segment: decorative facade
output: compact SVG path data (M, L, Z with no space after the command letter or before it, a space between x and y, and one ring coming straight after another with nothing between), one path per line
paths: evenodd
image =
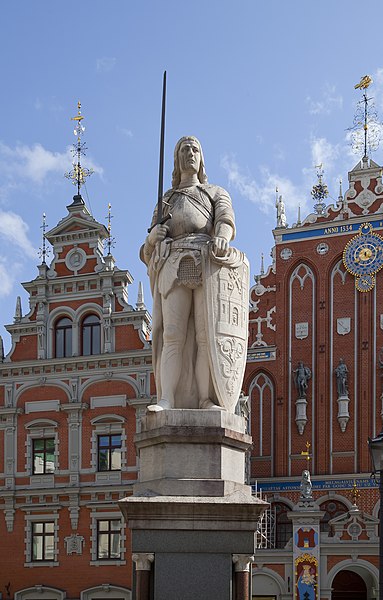
M337 204L322 207L290 228L279 226L274 230L273 261L267 272L258 276L251 290L250 337L244 390L249 397L251 435L254 443L250 464L251 480L267 497L272 506L268 540L256 553L253 569L253 594L269 599L306 598L377 598L378 580L378 532L379 498L377 485L371 477L371 465L367 441L382 429L383 278L380 272L383 262L383 199L382 168L369 158L363 158L349 174L349 187L344 195L340 192ZM312 481L314 506L303 513L299 508L300 477L308 457ZM305 559L296 555L298 526L304 525L303 532L313 532L314 552L306 549ZM313 575L316 584L300 592L297 581L304 571L307 582ZM355 501L355 488L360 489L360 497ZM351 589L346 581L353 581Z
M132 485L136 481L138 468L133 438L153 391L150 336L150 320L141 292L137 308L128 303L128 288L132 281L130 273L117 267L111 254L103 255L103 243L108 237L108 230L91 216L80 195L76 195L67 215L45 237L53 246L54 256L49 266L43 261L34 280L23 284L30 298L29 312L23 316L21 302L17 300L14 323L6 327L12 338L12 349L0 365L0 508L4 516L0 521L0 536L2 540L0 586L3 596L20 600L79 598L86 600L101 598L130 600L132 588L130 538L117 505L118 500L130 494Z

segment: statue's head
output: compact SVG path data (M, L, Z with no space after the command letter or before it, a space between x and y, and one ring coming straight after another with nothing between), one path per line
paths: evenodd
M180 156L179 156L181 147L183 143L188 142L192 142L198 145L200 154L200 167L197 175L200 183L204 184L207 183L207 177L205 169L203 154L201 145L198 139L193 136L183 136L177 143L175 147L174 154L174 167L172 175L172 188L177 188L181 180Z

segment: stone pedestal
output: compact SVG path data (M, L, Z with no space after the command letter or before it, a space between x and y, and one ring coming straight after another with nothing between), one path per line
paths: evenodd
M140 480L134 487L134 495L121 501L120 507L132 533L132 551L136 556L154 555L152 570L154 584L146 599L141 594L134 596L142 600L194 600L198 598L229 600L249 600L249 571L254 549L254 539L258 521L267 504L251 496L251 489L244 483L245 453L252 440L245 432L245 422L241 417L218 410L169 410L149 414L142 420L141 431L135 438L140 458Z

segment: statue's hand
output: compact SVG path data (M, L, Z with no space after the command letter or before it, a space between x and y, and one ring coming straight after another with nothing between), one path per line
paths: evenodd
M226 238L221 237L217 236L212 239L213 245L213 252L214 252L216 256L220 256L220 257L224 256L228 253L229 247L229 243Z
M155 246L157 242L162 242L167 236L169 229L167 225L163 224L156 224L150 232L148 236L148 241L150 245Z

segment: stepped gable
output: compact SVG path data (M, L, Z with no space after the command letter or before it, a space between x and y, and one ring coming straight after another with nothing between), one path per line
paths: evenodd
M95 220L87 208L81 196L76 195L72 204L67 206L68 214L52 229L46 233L45 237L53 247L53 258L49 266L44 262L38 266L39 275L31 281L22 284L29 296L29 313L23 317L19 299L17 305L13 324L5 327L12 337L12 347L5 361L35 360L54 357L54 328L58 319L67 316L78 328L87 314L95 314L100 320L103 332L101 354L148 347L150 328L150 316L144 305L137 310L128 302L128 287L133 282L133 278L128 270L121 270L115 266L115 261L112 255L103 256L103 245L108 236L107 228ZM74 347L73 356L81 355L81 349Z

